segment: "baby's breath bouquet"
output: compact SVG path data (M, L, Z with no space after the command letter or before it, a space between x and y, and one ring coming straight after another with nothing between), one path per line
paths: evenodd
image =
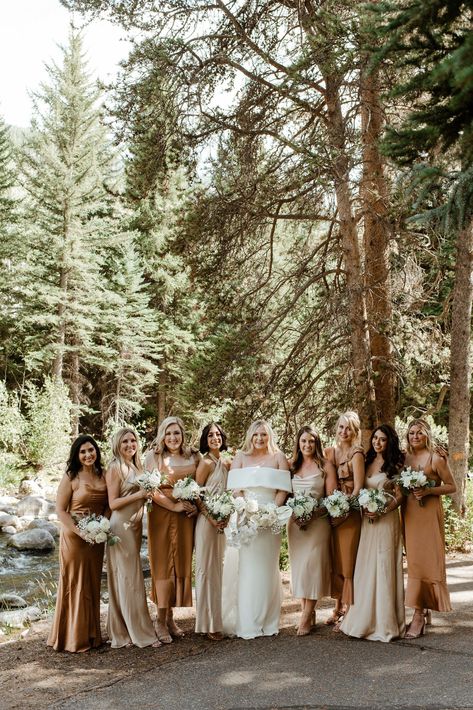
M423 470L414 470L410 467L406 467L395 481L399 486L404 495L408 495L413 490L418 488L431 487L435 487L435 482L427 477ZM418 502L420 506L424 505L423 500L419 498Z
M184 478L179 480L174 484L172 492L173 497L178 500L195 501L200 497L201 491L200 487L190 475Z
M309 523L312 518L314 512L319 506L319 501L310 495L306 495L302 493L295 493L293 497L288 499L287 504L291 509L292 515L300 524L302 530Z
M369 512L379 514L383 513L388 503L388 495L385 491L378 489L368 489L362 488L358 495L358 500L360 507L365 509ZM371 518L369 518L369 523L371 524L375 521Z
M73 516L77 526L81 532L81 536L89 545L106 543L111 546L115 545L116 543L120 542L120 538L112 533L109 520L105 516L93 514L80 517Z
M151 472L145 471L136 478L135 481L142 489L149 493L154 494L165 481L165 477L157 469L153 469ZM153 503L149 498L146 502L146 508L149 513L152 509Z
M351 507L351 497L339 490L335 490L332 494L324 498L322 502L327 511L332 518L345 517L350 511Z

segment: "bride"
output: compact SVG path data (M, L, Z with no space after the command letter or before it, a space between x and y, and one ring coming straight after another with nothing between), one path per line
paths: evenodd
M222 613L225 633L247 639L278 633L282 592L279 567L280 536L267 529L259 529L248 544L242 544L240 548L227 547L224 564ZM252 422L247 432L243 449L237 452L229 472L227 488L234 490L234 496L254 497L260 505L273 502L278 506L282 505L291 489L291 483L288 463L283 453L277 448L273 431L265 420Z

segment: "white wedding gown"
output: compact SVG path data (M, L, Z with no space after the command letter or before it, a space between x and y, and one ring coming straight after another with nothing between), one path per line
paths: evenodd
M246 639L250 639L264 635L278 634L282 592L279 564L280 536L268 530L259 530L248 545L242 545L240 549L227 547L224 562L222 612L224 633ZM274 501L277 490L291 491L290 475L288 471L267 468L249 467L230 471L227 487L231 489L244 489L246 495L250 494L262 505Z

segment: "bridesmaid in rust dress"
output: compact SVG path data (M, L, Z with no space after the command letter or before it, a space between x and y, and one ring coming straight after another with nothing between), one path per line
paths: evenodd
M325 623L334 625L342 617L354 600L353 591L353 577L361 528L361 516L359 512L351 510L348 515L342 518L332 519L333 564L332 585L332 595L336 600L336 605L332 614ZM325 450L325 457L335 466L337 473L337 486L340 490L348 495L357 496L364 483L365 469L365 461L364 452L360 444L360 421L358 415L352 411L347 411L339 417L336 429L336 445Z
M188 476L195 477L196 469L201 457L199 453L193 453L186 444L184 425L179 417L168 417L160 424L157 435L145 457L145 467L149 472L157 468L168 480L153 497L153 508L149 514L148 537L148 547L152 579L152 599L158 608L157 625L158 639L163 643L171 643L173 637L182 637L184 633L173 620L173 607L192 607L192 559L195 519L199 509L189 501L175 500L172 495L172 487L175 482Z
M421 419L414 419L409 423L407 433L407 452L404 464L414 470L422 470L434 486L417 489L405 497L402 506L402 514L408 573L408 577L405 602L407 607L414 608L414 614L405 637L408 639L417 638L425 633L425 625L431 622L430 610L445 612L451 610L450 600L446 580L444 524L443 510L440 496L456 492L456 486L446 458L433 450L432 434L428 423Z
M91 545L82 538L72 516L79 516L92 514L103 515L108 508L106 484L103 475L100 453L97 443L91 436L83 435L77 438L72 445L66 471L59 485L56 506L58 517L62 525L60 545L60 574L55 615L47 643L58 651L81 652L100 646L102 642L100 623L100 588L104 549L104 544Z

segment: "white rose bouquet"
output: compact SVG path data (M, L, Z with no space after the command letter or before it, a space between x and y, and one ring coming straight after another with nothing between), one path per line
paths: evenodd
M308 496L301 493L295 493L293 497L288 499L287 504L291 509L292 515L298 522L301 530L305 529L305 525L309 523L312 518L314 512L319 506L319 501L309 494Z
M184 478L179 480L174 484L172 492L173 497L178 500L194 501L200 498L201 491L200 487L190 475Z
M88 543L92 545L97 544L106 543L111 546L115 545L116 543L120 542L120 538L111 532L110 521L104 516L91 514L83 517L73 516L77 526L81 533L81 537Z
M388 495L385 491L378 489L368 489L362 488L358 495L358 500L360 507L367 510L368 512L382 514L384 511L388 503ZM374 522L373 518L369 518L370 525Z
M239 496L234 499L234 511L231 515L228 524L224 530L227 545L234 548L240 549L242 545L248 545L256 535L258 530L256 515L259 509L258 503L255 498L244 498Z
M232 514L235 510L235 499L233 496L231 491L226 491L221 494L204 494L203 501L209 517L218 522L227 522ZM220 528L216 529L220 534L224 531Z
M270 530L275 534L279 534L282 530L292 514L292 510L288 505L276 506L276 504L270 502L261 506L255 516L258 528L261 529Z
M351 497L339 490L335 490L332 494L323 499L322 503L331 517L336 518L345 516L349 513L352 506L351 503Z
M145 470L135 481L140 487L148 493L154 494L166 480L166 477L161 474L158 469L154 469L150 472ZM148 499L146 502L146 508L149 513L152 509L153 502Z
M434 487L436 483L432 480L428 479L423 470L414 471L411 467L406 467L401 473L399 477L394 480L399 486L404 495L408 495L413 490L417 488ZM419 506L424 506L422 499L418 499Z

